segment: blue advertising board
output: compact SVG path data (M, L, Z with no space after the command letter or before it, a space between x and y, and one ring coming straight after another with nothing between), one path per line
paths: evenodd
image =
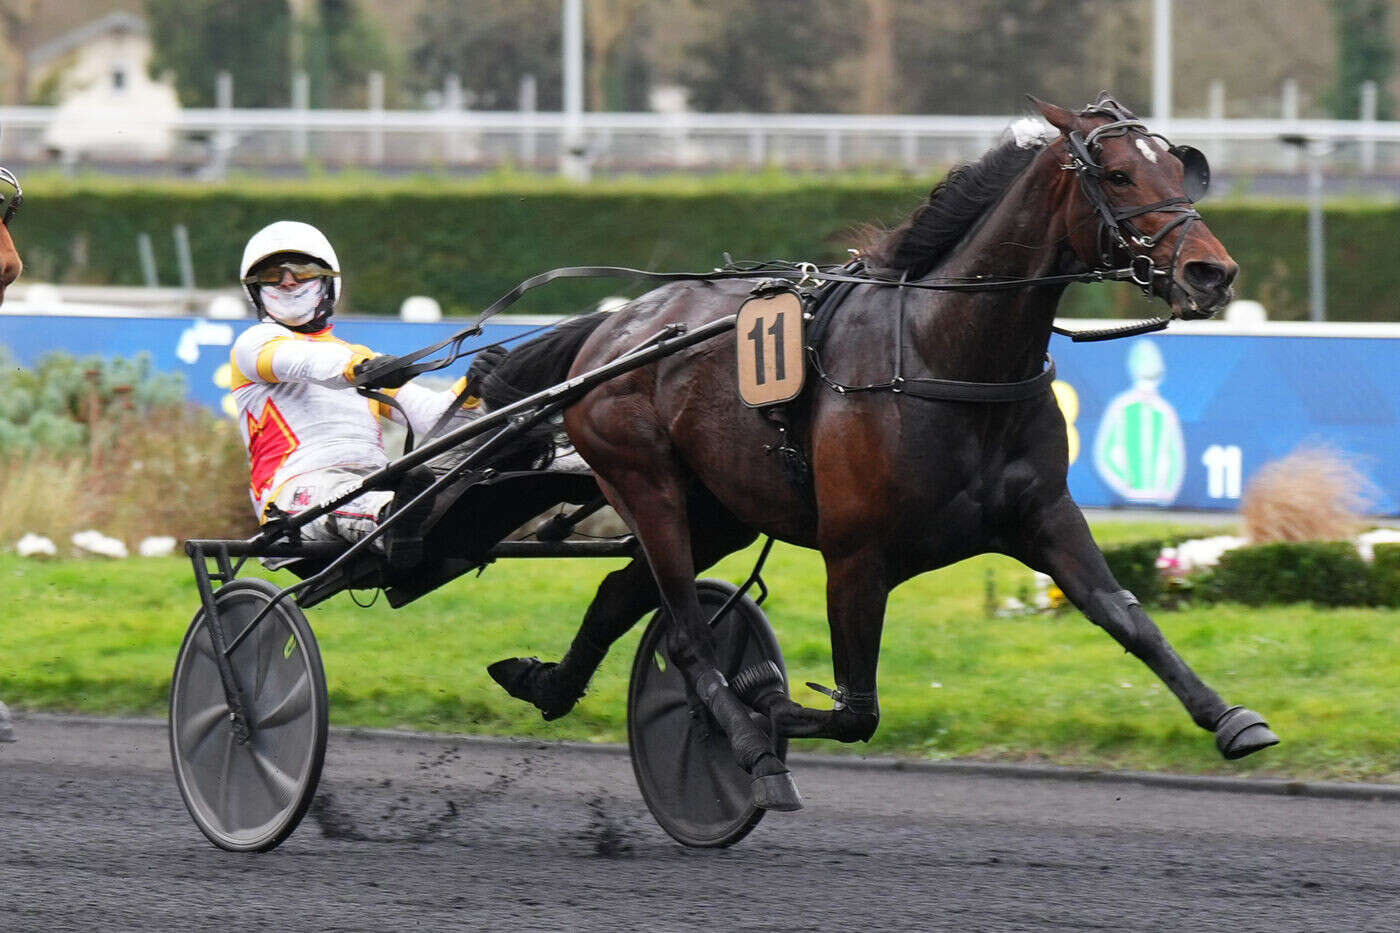
M1069 425L1073 459L1069 479L1071 493L1082 506L1235 509L1251 474L1260 467L1306 445L1326 446L1349 456L1377 486L1376 514L1400 514L1400 340L1395 337L1222 335L1191 331L1077 346L1057 337L1051 344L1060 370L1057 394Z
M1220 328L1180 328L1144 337L1077 346L1058 336L1051 342L1060 375L1055 390L1066 417L1071 449L1070 490L1080 506L1235 509L1253 471L1303 445L1325 445L1351 456L1378 488L1375 514L1400 515L1400 327L1267 325L1254 333L1226 333ZM0 342L26 365L50 351L111 356L148 352L157 370L184 373L193 399L231 414L227 354L234 337L252 322L183 318L0 315ZM403 354L440 340L464 326L462 320L425 324L382 319L347 318L336 325L341 336L384 353ZM540 325L540 319L494 319L472 346L515 337ZM457 363L444 382L464 372L465 363Z

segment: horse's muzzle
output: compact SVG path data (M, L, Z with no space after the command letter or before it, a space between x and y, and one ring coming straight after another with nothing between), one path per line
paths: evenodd
M1233 282L1238 272L1238 265L1232 261L1220 262L1208 260L1191 260L1182 265L1177 286L1177 300L1173 302L1174 308L1180 318L1188 320L1208 318L1227 305L1234 297Z

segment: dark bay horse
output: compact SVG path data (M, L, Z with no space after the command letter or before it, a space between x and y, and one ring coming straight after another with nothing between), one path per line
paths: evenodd
M668 652L732 743L739 763L755 777L755 802L774 809L797 808L801 799L764 733L720 672L695 587L696 572L765 534L822 552L837 699L832 710L804 708L779 692L754 702L784 736L868 741L879 723L876 668L888 592L912 576L986 552L1006 554L1050 575L1079 609L1155 672L1231 760L1278 742L1258 713L1225 702L1181 660L1133 595L1117 584L1067 488L1066 425L1050 390L1013 402L931 400L894 392L838 393L810 378L803 399L810 482L804 489L764 447L779 441L773 424L737 399L734 341L718 338L595 388L564 414L567 432L646 553L604 581L567 653L557 665L526 657L496 662L490 672L513 696L533 702L549 720L570 711L611 644L646 613L663 604L674 620ZM1193 186L1190 150L1170 150L1107 96L1078 113L1036 101L1060 138L1013 138L950 175L909 219L862 253L871 273L898 280L1042 277L1146 260L1156 269L1143 283L1180 318L1207 318L1230 300L1237 266L1182 195ZM898 346L906 376L1010 384L1042 374L1061 284L966 293L859 285L840 307L820 354L830 378L850 386L889 380ZM610 316L586 339L573 361L572 375L605 364L670 322L698 325L737 311L751 282L675 283L650 292Z

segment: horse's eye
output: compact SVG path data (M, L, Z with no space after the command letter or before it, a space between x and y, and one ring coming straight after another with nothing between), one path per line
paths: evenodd
M1106 177L1113 184L1121 186L1131 185L1132 181L1130 177L1126 172L1119 170L1109 171Z

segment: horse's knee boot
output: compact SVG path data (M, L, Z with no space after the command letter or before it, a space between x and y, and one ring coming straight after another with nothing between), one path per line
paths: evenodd
M1090 620L1104 629L1128 651L1137 654L1144 631L1139 622L1139 617L1151 624L1136 597L1126 588L1111 592L1096 589L1093 594L1093 609Z

